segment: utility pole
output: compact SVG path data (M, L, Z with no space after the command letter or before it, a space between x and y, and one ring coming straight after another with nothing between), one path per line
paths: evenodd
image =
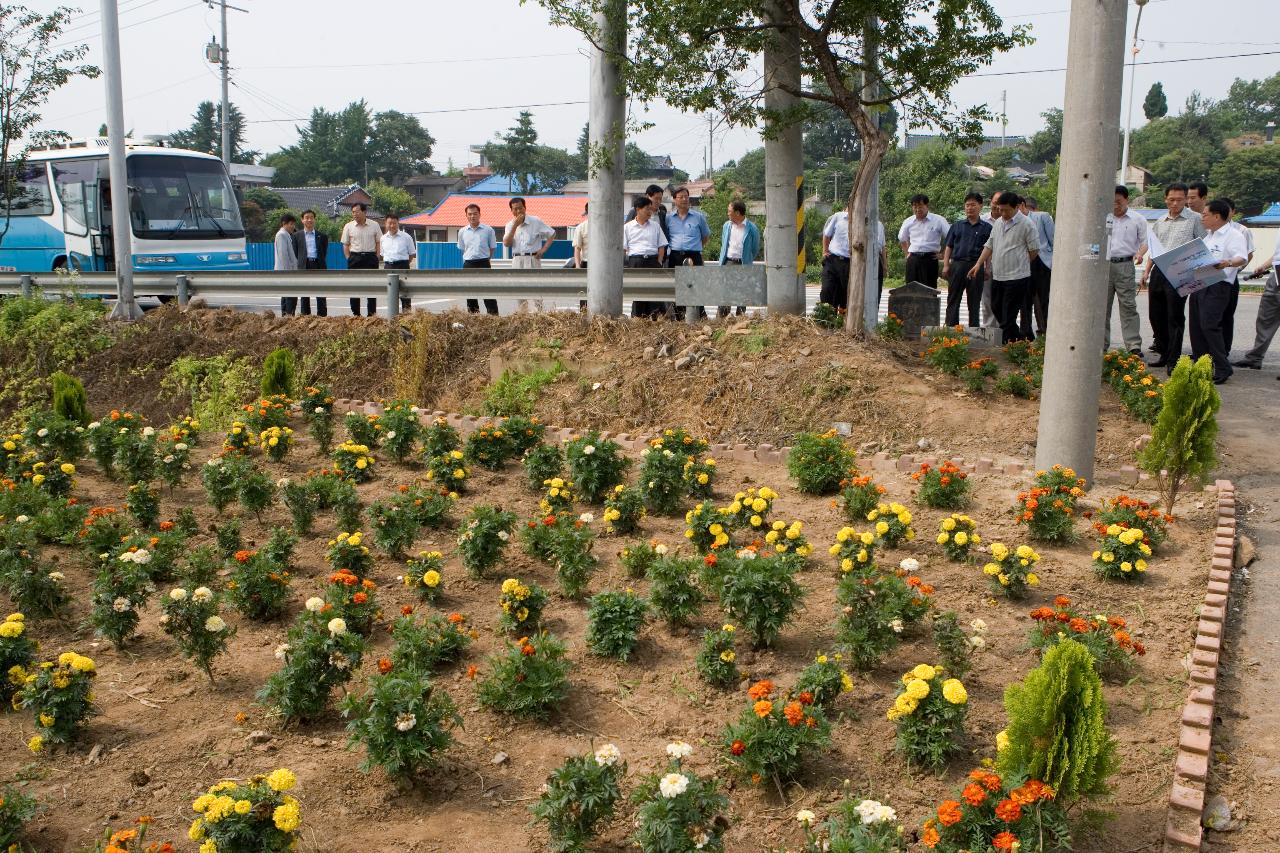
M229 169L231 158L231 130L229 106L229 73L227 13L228 9L226 0L220 0L221 8L221 42L220 59L221 81L221 150L224 167Z
M707 175L710 180L714 167L714 129L715 125L713 115L708 115L709 130L707 162Z
M802 128L796 123L770 134L765 141L766 224L765 247L767 305L770 316L803 313L805 304L802 277L805 246L800 234L803 212L799 204L803 196L803 167ZM764 51L764 102L767 110L784 115L797 99L779 86L799 88L801 81L800 42L798 30L786 24L788 17L779 4L771 3L768 12L770 19L781 26L774 31Z
M1071 9L1062 148L1058 194L1057 244L1068 248L1055 257L1055 276L1072 286L1054 288L1049 299L1054 332L1048 336L1039 417L1036 464L1042 470L1058 463L1072 468L1081 476L1093 480L1108 271L1105 249L1107 213L1113 204L1121 106L1127 0L1074 0Z
M112 213L111 223L117 284L117 301L109 318L130 321L141 318L142 314L134 298L130 211L130 201L124 140L124 125L121 62L117 0L101 0L104 77L106 84L110 194Z
M1002 131L1001 134L1001 148L1006 147L1007 125L1007 90L1002 90L1002 101L1001 124Z
M877 324L879 304L879 279L878 275L879 253L876 247L876 236L880 219L879 206L879 186L880 174L878 170L872 179L867 211L865 264L863 284L864 330L874 330ZM873 100L879 96L878 76L878 17L872 14L867 19L864 37L864 57L863 100ZM881 112L875 112L872 117L876 127L880 128Z
M625 54L628 9L626 0L609 0L594 18L599 43L591 49L589 92L589 180L587 301L590 315L621 316L623 307L623 247L622 243L626 105L619 61Z
M1130 72L1128 99L1128 109L1124 134L1119 183L1127 184L1131 133L1132 125L1132 115L1135 97L1136 57L1140 51L1138 35L1142 14L1145 6L1149 0L1135 0L1138 10L1134 29L1131 49Z

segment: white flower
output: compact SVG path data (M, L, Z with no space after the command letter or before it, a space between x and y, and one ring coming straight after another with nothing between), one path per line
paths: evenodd
M796 814L795 818L802 826L811 826L816 819L816 816L814 812L808 809L801 809Z
M128 428L120 428L119 430L119 434L125 435L129 432Z
M860 817L863 824L870 825L878 822L878 816L882 808L884 808L880 802L873 800L862 800L855 808Z
M585 524L589 524L594 522L594 514L589 512L580 515L579 520Z
M711 839L709 835L704 831L700 830L698 835L693 839L695 842L695 849L703 849Z
M593 455L596 449L594 445L588 445L583 448L583 455Z
M170 454L163 457L162 462L165 464L173 464L175 457Z
M976 632L981 633L985 632L987 629L987 625L984 620L977 618L969 623L971 628Z
M659 544L654 547L654 551L657 555L661 556L666 554L668 549L664 544Z
M92 430L97 428L101 425L99 421L94 421L89 425L88 429Z
M900 568L910 573L918 571L920 564L915 558L905 558L900 563Z
M670 450L664 449L663 452L664 458L674 458L674 453Z
M739 559L746 560L753 560L758 557L758 553L754 550L750 548L745 548L738 551L736 555Z
M340 652L335 652L329 656L329 664L340 670L344 670L350 667L351 663L347 656Z
M168 624L170 620L169 614L162 614L158 620L159 624L163 626Z
M883 823L894 822L897 818L895 809L886 805L881 805L876 813L877 822Z
M46 428L42 428L37 431L36 435L40 438L48 437L47 436L50 431Z
M416 716L411 713L402 713L397 716L395 724L398 731L403 732L409 731L415 727L416 723Z
M902 621L900 618L896 618L890 621L889 626L893 631L895 633L900 633L905 629Z
M146 426L142 431L142 437L147 438L154 436L155 432L154 428L150 426Z
M187 591L182 588L173 588L169 594L169 598L173 601L181 601L187 599Z
M671 799L681 795L686 791L689 784L689 779L685 775L678 773L670 773L663 776L660 782L660 792L664 798Z
M188 444L179 442L174 445L174 450L180 452L186 452L189 448Z
M136 551L130 552L126 552L120 556L121 561L132 562L138 565L145 565L151 561L151 554L145 549L139 549Z
M18 523L26 523L30 521L30 517L24 514L25 515L19 515L14 519Z
M451 325L451 328L456 330L457 329L462 329L466 327L463 323L454 321Z
M325 412L325 408L322 406L318 406L314 408L314 413L318 414L322 414Z
M65 580L65 576L62 572L54 571L48 574L48 578L56 582L61 582Z
M218 633L222 631L226 628L226 624L223 619L216 615L214 615L205 620L204 626L205 630L212 633Z
M666 747L666 751L669 757L677 760L686 758L692 754L693 750L692 746L685 742L681 741L675 741L670 743Z
M313 596L307 599L305 603L305 609L311 612L320 612L323 608L325 603L322 598Z
M505 542L509 540L509 535L507 531L498 531L497 535L500 540Z
M596 763L601 766L614 766L621 758L620 750L613 743L606 743L595 751L594 756Z
M207 466L214 467L221 466L223 460L219 457L215 457L210 459L205 463Z
M341 618L334 618L328 622L327 628L333 636L341 635L346 633L347 629L345 620Z
M385 436L385 439L388 440L395 439L397 432L393 430L388 432Z
M594 382L592 386L592 390L595 391L599 390L602 386L602 383L598 382Z
M415 414L419 414L422 410L418 405L412 405L410 411Z
M126 597L117 597L113 602L112 606L114 611L122 613L127 611L132 608L129 601Z
M276 647L274 654L277 659L283 660L292 647L287 643L282 643Z
M199 603L204 603L213 599L213 592L207 587L202 586L196 588L192 594L192 601Z
M976 636L969 638L969 643L972 648L976 650L982 650L985 646L985 639L981 636L974 635Z

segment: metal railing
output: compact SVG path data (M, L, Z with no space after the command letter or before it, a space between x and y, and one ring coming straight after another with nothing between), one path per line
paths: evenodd
M386 297L393 317L402 298L489 298L565 300L586 299L588 271L581 269L497 269L485 270L455 269L451 270L344 270L288 272L256 271L157 272L136 270L134 274L134 295L174 297L182 307L197 296L219 300L286 296ZM38 291L47 295L98 294L113 296L117 291L115 273L80 273L73 276L51 273L0 273L0 294L30 295ZM623 278L624 299L674 302L675 296L675 271L671 269L626 269Z

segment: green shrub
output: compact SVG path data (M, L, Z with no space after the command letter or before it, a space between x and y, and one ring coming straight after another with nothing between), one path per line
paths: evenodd
M496 382L490 385L485 391L484 410L486 414L497 416L531 415L544 387L558 379L565 371L563 364L558 361L549 367L536 369L526 372L505 370Z
M260 383L260 393L263 398L279 395L290 397L294 396L297 385L294 352L287 348L278 348L269 353L264 361Z
M161 602L163 630L174 639L181 654L192 661L213 681L211 663L216 656L225 652L227 642L235 633L235 628L228 626L219 614L219 603L214 592L209 587L201 586L188 593L184 587L173 588Z
M997 392L1025 399L1030 399L1033 392L1033 385L1030 375L1015 372L1009 372L1001 375L997 380L994 387Z
M0 409L14 412L18 420L46 405L51 398L50 378L55 372L71 370L84 359L107 348L112 342L103 318L106 310L102 300L75 297L50 300L39 294L30 297L9 297L0 304L0 361L5 367L0 373Z
M843 481L856 471L856 458L843 439L832 430L824 434L804 433L797 435L787 462L789 473L801 492L818 495L834 494L839 490Z
M1216 415L1222 402L1213 382L1212 361L1205 355L1193 364L1185 355L1179 361L1163 390L1164 403L1152 433L1152 439L1139 456L1141 466L1158 479L1165 511L1172 514L1178 494L1187 483L1201 481L1217 464L1215 448L1218 429Z
M364 744L366 756L359 768L365 772L379 766L393 778L408 778L436 765L445 751L453 742L452 729L462 726L462 718L448 693L433 683L426 672L410 669L399 671L393 666L390 670L371 677L367 692L362 696L348 695L343 704L343 714L348 718L349 746Z
M847 782L845 796L831 811L825 823L814 826L816 818L811 811L802 810L795 816L804 828L806 845L799 853L906 853L907 838L893 808L878 801L866 799L856 800L850 797Z
M638 641L638 633L645 623L648 611L648 603L642 598L629 590L621 592L606 591L592 597L588 611L588 626L586 640L589 649L595 654L624 661L629 658Z
M391 668L398 672L411 671L429 673L440 667L458 661L472 641L473 632L467 628L465 615L451 612L447 617L439 614L427 615L420 624L410 615L400 616L391 628L394 642L389 661ZM379 670L383 669L383 661L379 660Z
M960 749L964 733L963 726L968 710L968 696L966 688L958 678L945 678L942 668L920 663L902 677L897 695L887 717L897 725L897 747L909 762L941 772L948 758Z
M636 830L631 840L644 853L724 853L723 835L729 824L723 813L729 809L728 797L719 792L715 776L699 777L695 772L682 768L682 761L691 751L687 744L669 744L667 752L671 759L666 768L642 777L632 797L637 806L635 818Z
M24 682L25 675L33 666L38 645L27 633L24 613L16 612L8 615L0 625L0 673L4 674L0 681L0 703L6 708L10 707L12 699Z
M697 569L697 562L677 556L666 555L658 558L649 567L647 575L650 582L650 600L653 607L670 625L679 625L687 622L690 617L698 611L704 599L704 594L694 579Z
M546 482L551 479L562 476L564 464L564 458L559 446L551 444L538 444L529 449L525 454L523 460L523 465L529 487L535 491L542 491Z
M386 403L380 423L383 428L381 434L382 448L394 458L397 463L402 463L415 452L416 445L423 431L419 420L417 407L406 400L394 400Z
M225 430L241 415L243 402L252 399L258 384L255 380L255 369L252 359L246 358L233 359L225 354L209 357L181 356L170 365L160 383L161 390L172 395L185 395L189 400L192 414L206 430Z
M754 780L771 779L777 783L794 779L807 755L830 744L830 724L821 708L815 704L811 695L802 698L797 694L776 693L772 682L764 680L755 683L748 692L749 702L742 710L737 721L726 726L722 738L728 761L740 775Z
M796 559L787 555L763 555L758 557L739 560L723 577L720 593L720 601L725 610L741 625L751 633L754 644L757 648L772 644L800 605L804 592L794 577L799 564Z
M473 508L466 519L458 539L458 550L464 566L473 577L484 578L488 570L498 563L509 540L516 520L515 514L496 507L480 505Z
M599 825L611 818L621 797L620 783L626 772L626 763L621 761L618 749L612 744L604 744L591 755L571 757L549 775L538 801L531 808L535 821L547 824L552 850L580 853L587 850L586 844L595 837Z
M569 479L576 483L582 500L594 504L601 503L617 484L621 482L630 461L622 455L620 446L614 441L603 439L597 431L590 431L585 435L565 443L564 450L569 470Z
M228 598L232 605L247 618L264 621L276 618L284 611L290 581L289 572L283 567L269 561L262 553L242 550L233 554L234 564L227 584Z
M451 426L444 417L436 417L433 422L424 432L422 454L424 458L430 459L443 455L460 448L461 442L457 431Z
M808 693L812 702L825 710L829 708L836 698L843 693L852 691L854 685L851 677L842 667L842 654L829 655L824 653L816 656L815 661L807 666L800 674L793 691L798 697Z
M539 628L543 611L548 601L548 595L541 586L533 582L526 584L515 578L508 578L501 585L499 603L502 613L500 620L502 627L510 632L528 635Z
M26 795L20 788L10 785L0 788L0 849L12 850L16 853L22 849L18 845L19 836L25 823L35 816L38 811L36 798Z
M736 665L735 635L737 629L731 624L726 623L720 629L704 631L700 649L696 659L696 668L701 678L714 686L725 688L737 685L741 677Z
M135 633L139 620L139 609L145 606L153 589L146 567L151 555L144 549L139 549L107 554L92 585L90 621L98 635L105 637L119 649Z
M55 413L67 420L82 426L88 426L92 419L88 410L86 393L83 384L80 380L61 371L56 371L49 377L52 393L52 408Z
M568 695L567 675L573 664L565 658L566 646L550 634L543 633L536 636L523 638L489 659L490 674L478 685L477 693L480 703L494 710L544 720Z
M638 489L629 488L619 483L605 500L603 514L606 534L623 535L634 533L638 529L640 521L647 515L644 500Z
M926 363L950 375L958 375L965 366L970 363L969 338L962 328L943 327L931 333L928 346L925 351L924 356Z
M1068 639L1045 651L1041 664L1020 683L1007 687L1004 702L1008 717L1007 746L998 753L997 764L1002 773L1024 773L1051 786L1063 803L1106 793L1108 776L1117 768L1115 745L1105 725L1106 705L1102 685L1091 654L1084 645Z
M300 614L288 632L286 642L277 648L276 656L284 661L282 668L271 676L258 695L258 699L278 710L286 724L294 720L308 721L317 717L327 708L332 690L346 684L357 672L366 647L365 639L360 635L347 630L344 620L338 617L331 618L316 611L307 610Z

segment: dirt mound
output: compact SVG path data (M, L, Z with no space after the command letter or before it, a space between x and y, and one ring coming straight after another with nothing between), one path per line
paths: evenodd
M153 311L137 325L116 329L117 343L79 368L95 407L129 407L161 422L185 410L187 401L160 388L165 371L180 356L250 357L257 362L279 345L295 349L304 382L328 384L338 396L365 399L404 397L428 408L482 414L485 391L503 368L519 370L561 363L567 370L542 392L535 409L546 421L567 426L646 434L668 425L682 425L715 441L789 444L796 433L847 422L864 450L911 450L922 437L946 452L1027 456L1036 442L1037 401L968 394L958 383L924 366L910 344L854 340L800 318L717 320L699 326L592 318L570 313L508 316L415 313L394 326L375 318L273 318L228 310L183 312L171 307ZM1139 428L1125 416L1110 392L1105 390L1098 457L1105 462L1122 456Z

